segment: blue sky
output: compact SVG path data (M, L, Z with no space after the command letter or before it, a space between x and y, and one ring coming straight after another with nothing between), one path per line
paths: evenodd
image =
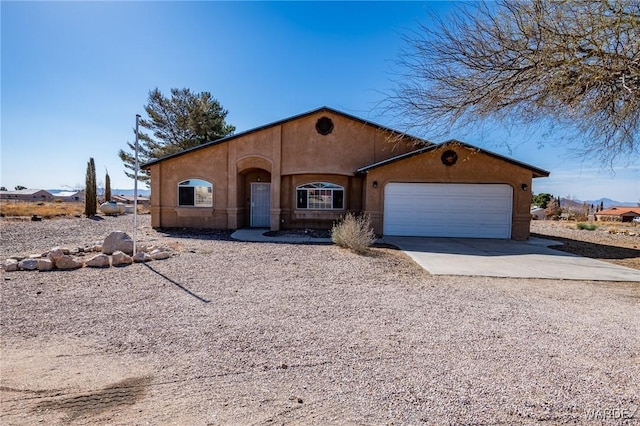
M99 181L104 179L104 170L108 169L113 188L133 188L133 181L127 178L116 152L132 139L136 113L143 114L148 92L157 86L166 95L173 87L211 92L229 112L227 119L240 132L325 105L397 129L391 117L385 116L377 106L393 86L393 63L403 46L402 35L417 27L418 22L428 23L431 11L446 16L451 10L452 2L66 2L1 2L1 158L0 185L12 190L17 184L33 188L82 187L88 158L95 158ZM574 150L561 143L516 130L508 134L488 125L481 131L450 136L550 171L551 178L535 179L533 190L584 199L607 197L621 201L640 201L640 167L632 159L614 166L614 171L601 169L596 159L572 158Z

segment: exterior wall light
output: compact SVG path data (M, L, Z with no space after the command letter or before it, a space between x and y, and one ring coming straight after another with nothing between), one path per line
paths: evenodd
M523 191L527 191L528 189L528 184L524 183L522 185L521 183L521 187Z
M378 183L377 181L373 181L372 186L374 187L372 188L376 188L378 187Z

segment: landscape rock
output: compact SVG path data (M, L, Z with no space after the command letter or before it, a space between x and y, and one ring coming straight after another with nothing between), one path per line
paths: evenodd
M19 261L15 259L6 259L2 266L3 268L6 272L13 272L18 270L18 265Z
M163 260L168 258L172 256L170 252L159 249L152 250L149 254L153 260Z
M110 265L110 259L108 255L104 254L99 254L92 257L85 262L86 267L109 267Z
M22 270L36 270L38 266L38 260L36 259L31 258L27 258L22 260L18 263L18 268Z
M129 265L133 263L133 261L132 257L126 254L121 251L117 251L112 254L112 266L122 266Z
M50 271L54 269L54 263L51 259L47 258L39 258L41 259L37 259L37 267L38 271Z
M137 263L141 263L146 262L154 260L153 259L150 254L149 254L145 252L137 252L133 257L133 261Z
M114 231L107 236L104 241L102 245L102 252L105 254L112 254L117 251L121 251L129 255L133 254L133 241L129 235L122 231Z
M77 269L82 267L82 263L74 259L69 255L64 255L56 260L55 263L56 268L63 270Z
M59 259L65 255L64 251L62 248L58 247L54 247L49 251L48 256L54 263Z

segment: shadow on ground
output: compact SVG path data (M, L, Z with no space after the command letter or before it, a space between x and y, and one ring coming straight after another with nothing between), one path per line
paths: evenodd
M235 230L219 229L191 228L158 228L157 231L167 237L177 238L196 239L230 241L237 241L230 237Z
M566 238L532 233L531 236L549 240L557 241L560 245L551 245L549 248L565 252L595 259L603 259L618 260L640 258L640 249L627 248L577 240Z
M66 421L72 421L81 418L88 418L103 412L127 405L133 405L143 398L151 381L151 377L131 377L98 390L89 393L81 394L75 394L58 398L45 400L36 405L34 411L51 410L59 410L67 413Z

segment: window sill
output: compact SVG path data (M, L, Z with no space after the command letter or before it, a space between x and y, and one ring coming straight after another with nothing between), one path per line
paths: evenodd
M345 211L344 209L328 210L307 210L297 209L299 210L294 210L293 215L295 219L300 219L331 220L335 220L340 218L344 215Z

